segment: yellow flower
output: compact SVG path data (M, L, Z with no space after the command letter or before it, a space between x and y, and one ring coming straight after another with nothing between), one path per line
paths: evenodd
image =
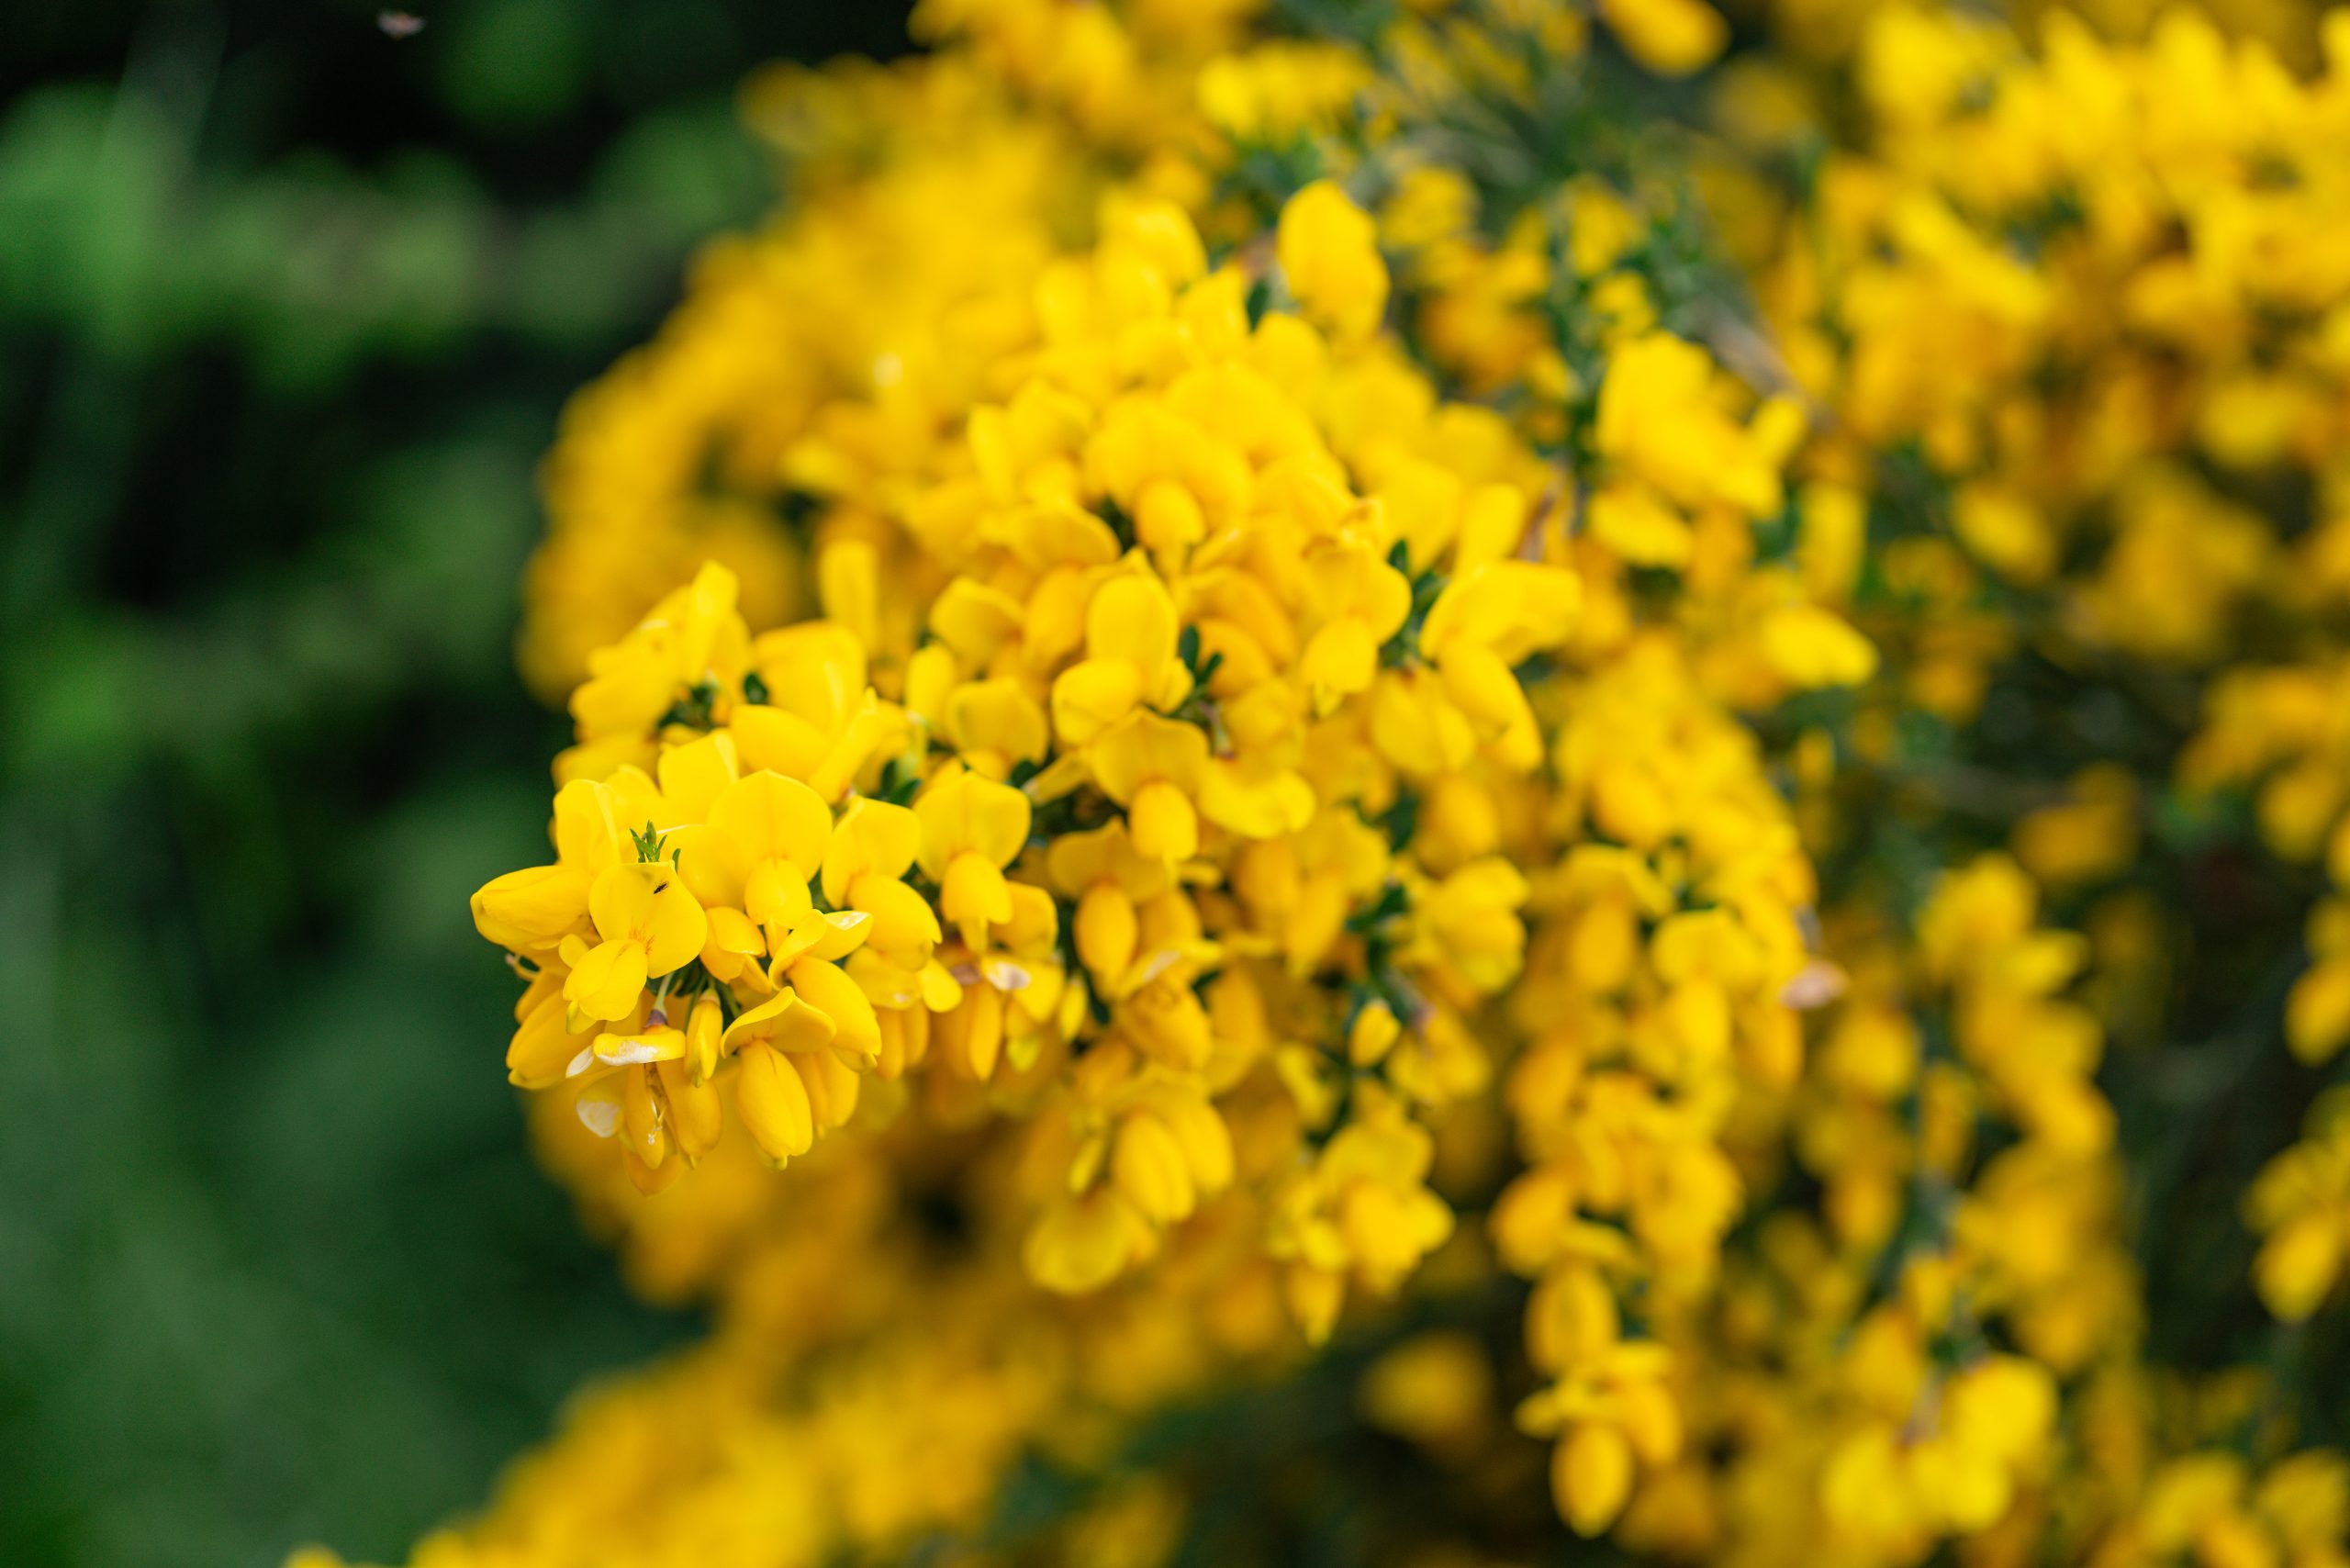
M558 855L558 864L506 873L485 885L470 901L476 927L486 938L520 953L543 955L558 947L565 936L589 932L588 894L596 875L618 864L638 860L632 834L667 812L648 778L635 769L621 769L610 784L581 779L563 785L555 796L552 830Z
M769 981L780 984L786 969L804 953L836 961L862 945L871 920L860 912L819 912L809 890L825 855L833 829L833 814L811 786L773 773L760 771L724 786L711 802L708 823L681 828L671 837L685 879L707 905L741 913L741 917L713 916L715 975L732 980L719 971L735 968L727 961L765 952Z
M1617 348L1601 389L1594 437L1599 452L1625 476L1649 484L1673 504L1691 509L1720 503L1757 519L1775 511L1783 500L1776 462L1796 431L1785 429L1785 418L1769 405L1751 428L1739 425L1713 399L1715 371L1703 348L1658 331L1631 340Z
M909 809L876 800L861 799L852 801L834 824L821 860L822 888L826 903L869 916L865 945L910 969L920 969L943 935L938 916L923 896L901 879L913 868L922 847L923 829L921 819Z
M1327 714L1345 700L1369 689L1378 670L1381 647L1402 628L1411 610L1412 591L1406 577L1361 543L1326 540L1309 549L1304 564L1306 601L1313 617L1298 668L1319 713Z
M671 868L657 864L614 865L597 874L588 892L588 912L598 941L572 935L562 941L562 958L570 971L563 991L576 1029L583 1019L618 1020L633 1013L648 980L666 976L697 958L709 930L703 910Z
M1123 819L1092 832L1069 834L1057 839L1047 850L1046 865L1053 881L1063 894L1077 901L1073 934L1078 956L1110 996L1137 958L1141 935L1139 907L1173 888L1173 868L1164 857L1143 855L1136 847Z
M2350 1268L2350 1097L2337 1090L2322 1098L2309 1114L2305 1138L2275 1158L2262 1170L2245 1198L2246 1215L2266 1238L2255 1260L2254 1280L2271 1314L2288 1323L2310 1318Z
M1088 1195L1054 1205L1028 1235L1024 1252L1027 1274L1046 1288L1067 1294L1085 1294L1102 1286L1149 1254L1152 1232L1140 1215L1115 1189L1103 1187Z
M1868 679L1877 668L1877 653L1866 638L1832 612L1813 605L1789 606L1772 614L1762 625L1761 638L1763 654L1782 677L1799 689L1857 685Z
M1719 13L1702 0L1601 0L1598 13L1637 62L1662 75L1679 76L1698 71L1720 55L1729 39L1729 27Z
M1391 1294L1424 1256L1452 1235L1453 1215L1443 1201L1423 1184L1434 1152L1427 1132L1407 1118L1394 1100L1368 1086L1358 1091L1361 1103L1308 1170L1286 1182L1275 1197L1268 1250L1288 1264L1286 1285L1292 1310L1310 1339L1319 1342L1330 1334L1348 1279L1374 1295Z
M1334 181L1324 179L1304 187L1283 207L1277 230L1277 255L1289 288L1308 317L1343 341L1362 338L1376 329L1385 310L1389 282L1386 266L1377 252L1377 225Z
M752 659L770 702L741 704L729 711L728 723L746 771L772 771L808 785L824 801L835 803L869 763L896 744L905 727L902 714L878 700L867 683L867 650L846 629L833 622L812 622L762 634L753 644Z
M1501 762L1529 770L1541 761L1542 745L1537 722L1513 668L1537 653L1559 647L1570 639L1581 599L1580 582L1566 570L1517 561L1495 561L1474 566L1448 583L1428 610L1418 640L1421 652L1439 671L1446 695Z
M1198 795L1210 760L1207 735L1195 725L1138 711L1099 736L1087 750L1089 764L1103 792L1126 809L1129 837L1137 855L1169 863L1190 859L1199 849Z
M1113 572L1093 593L1086 611L1085 657L1055 678L1051 702L1054 730L1066 745L1085 745L1142 705L1165 710L1181 702L1190 688L1190 676L1177 655L1178 625L1174 605L1164 586L1147 570Z
M986 949L990 926L1002 926L1013 919L1013 898L1002 872L1024 848L1032 816L1028 797L1017 790L957 768L933 781L915 800L912 809L922 835L917 857L923 872L938 886L938 913L959 931L966 945L976 953Z
M1505 860L1491 857L1470 863L1413 897L1411 949L1417 961L1452 972L1473 992L1489 992L1502 989L1517 971L1525 948L1527 932L1517 912L1530 894L1526 879Z
M736 579L722 568L705 565L691 582L661 599L626 640L590 661L591 676L575 692L570 709L588 738L625 730L650 731L681 689L725 671L738 670L744 655L735 616Z

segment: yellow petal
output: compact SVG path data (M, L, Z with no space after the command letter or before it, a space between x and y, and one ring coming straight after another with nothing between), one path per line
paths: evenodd
M945 1059L964 1076L975 1081L988 1081L1001 1057L1003 1034L1003 994L984 982L961 988L961 999L952 1011L939 1014L934 1025L934 1039Z
M831 1051L813 1053L799 1053L785 1058L788 1067L798 1075L808 1096L815 1126L820 1131L844 1126L855 1113L864 1078Z
M622 860L635 858L633 848L628 846L627 832L617 818L615 795L608 786L583 778L565 783L559 790L554 803L554 835L561 863L592 873Z
M591 1048L596 1060L613 1066L633 1066L682 1058L686 1048L686 1036L681 1030L659 1026L638 1035L599 1034Z
M1154 576L1137 571L1113 577L1097 590L1087 611L1087 652L1090 659L1120 659L1136 667L1147 680L1154 680L1160 666L1176 657L1179 629L1175 606L1165 587Z
M963 996L963 987L942 963L933 959L923 966L919 975L920 994L923 1008L934 1014L946 1014L959 1006Z
M657 762L657 776L662 794L686 821L703 819L719 794L738 779L739 768L735 742L726 731L720 730L664 752Z
M735 1052L750 1043L762 1043L782 1051L816 1051L831 1045L834 1029L829 1015L805 1003L791 991L785 991L741 1014L724 1030L721 1044L727 1052Z
M1307 1342L1317 1347L1328 1341L1344 1299L1345 1279L1339 1272L1299 1261L1286 1270L1282 1280L1285 1301Z
M809 785L827 802L840 801L862 770L875 758L902 745L909 725L902 711L892 704L882 703L868 689L862 707L851 715L833 742L821 764L808 777Z
M732 837L750 862L771 857L790 863L804 883L819 870L832 830L832 813L821 797L806 783L774 773L759 772L741 779L720 794L711 808L710 825Z
M746 914L758 924L770 929L797 929L812 912L813 906L806 875L790 860L765 858L753 865L743 887L742 902Z
M649 923L648 974L654 977L667 974L691 961L700 953L708 935L708 922L703 911L681 881L672 879L654 895Z
M1598 11L1627 52L1642 66L1662 76L1684 76L1698 71L1719 56L1730 38L1729 27L1722 15L1702 0L1599 0Z
M2302 1062L2314 1066L2326 1062L2350 1040L2350 959L2331 958L2315 965L2296 981L2287 999L2286 1025L2288 1043L2293 1054Z
M644 948L634 941L604 942L588 952L565 979L563 995L584 1018L616 1021L634 1012L647 979Z
M623 1122L626 1148L648 1167L656 1170L666 1160L669 1147L659 1104L655 1095L653 1075L639 1071L621 1075Z
M1006 678L965 683L955 690L946 703L946 726L948 734L960 751L994 753L1012 760L1041 761L1049 743L1045 710L1015 681Z
M957 855L948 867L939 898L940 913L961 929L967 943L975 947L984 946L987 925L1007 922L1013 913L1011 892L1002 871L985 857L974 851Z
M1057 1204L1046 1212L1029 1234L1023 1253L1029 1276L1047 1289L1066 1294L1084 1294L1102 1287L1121 1273L1147 1245L1148 1236L1138 1217L1117 1194L1104 1189L1086 1198Z
M685 1059L696 1082L706 1082L715 1070L719 1059L723 1026L722 1008L715 991L706 991L697 1000L690 1010L686 1032L687 1047Z
M825 733L801 715L765 705L745 705L733 710L728 727L735 739L741 768L746 772L771 771L782 776L805 780L822 764L831 744Z
M588 909L597 931L607 942L643 936L648 933L654 917L655 895L666 879L666 868L653 865L625 864L613 866L597 874L588 890Z
M1051 709L1055 730L1066 745L1084 745L1132 711L1142 700L1147 689L1144 675L1136 665L1118 659L1088 659L1063 671L1051 687Z
M1490 738L1517 725L1530 726L1533 719L1522 689L1507 664L1492 648L1458 639L1441 651L1437 661L1446 696L1469 720L1481 735Z
M928 902L909 884L880 872L868 872L859 876L847 889L848 903L872 916L873 923L868 940L874 946L898 954L925 948L943 939L939 919Z
M699 1159L714 1148L722 1131L722 1101L715 1085L693 1077L688 1064L666 1060L655 1068L667 1108L667 1128L679 1149L690 1159Z
M1074 932L1079 958L1098 977L1106 978L1119 974L1133 961L1136 947L1138 927L1135 905L1115 882L1103 879L1088 888L1078 904Z
M1874 673L1878 657L1874 644L1832 612L1805 604L1777 610L1763 624L1761 633L1762 650L1774 667L1792 684L1805 688L1858 685Z
M624 1088L617 1076L603 1078L583 1087L574 1101L574 1112L583 1126L598 1138L610 1138L620 1130L623 1115Z
M834 1031L831 1043L835 1049L848 1050L869 1058L878 1054L881 1038L872 1004L858 986L837 966L815 958L803 958L791 965L788 977L804 1007L812 1006L831 1020Z
M1646 487L1628 484L1609 487L1595 495L1588 506L1587 516L1590 536L1633 566L1678 567L1687 564L1695 552L1695 538L1686 521Z
M1154 780L1166 780L1186 792L1195 788L1210 758L1208 735L1198 725L1144 711L1135 713L1100 737L1086 752L1097 781L1113 801L1129 804L1142 787Z
M704 909L723 905L743 906L744 884L753 866L733 836L703 823L686 823L664 834L660 845L664 855Z
M765 942L757 925L739 910L723 906L706 909L710 928L708 944L721 952L748 957L762 957L766 950Z
M1378 667L1378 644L1367 623L1352 616L1343 616L1326 624L1308 641L1299 672L1326 712L1333 699L1353 695L1368 689Z
M493 879L474 894L470 904L477 930L488 940L520 953L552 950L564 935L580 928L587 916L590 876L576 867L551 866L515 870Z
M1196 1193L1180 1144L1161 1122L1146 1113L1128 1116L1121 1125L1113 1162L1113 1177L1120 1193L1143 1217L1164 1226L1188 1217L1196 1204Z
M846 902L850 881L863 873L875 872L890 879L901 878L912 867L921 847L922 823L910 808L871 799L858 799L844 812L828 844L822 868L822 884L826 902L837 907Z
M1384 1058L1402 1034L1402 1026L1386 1002L1374 1000L1359 1010L1348 1034L1348 1055L1350 1063L1360 1070L1374 1067Z
M532 1091L550 1087L565 1079L567 1066L580 1049L581 1038L569 1031L565 998L551 989L542 993L536 1002L521 1014L505 1058L511 1084Z
M1141 788L1130 808L1129 818L1136 851L1147 857L1167 861L1181 861L1196 855L1199 846L1198 815L1189 799L1174 784L1156 779Z
M2321 1211L2301 1214L2269 1235L2255 1260L2254 1278L2258 1293L2271 1313L2284 1323L2299 1323L2310 1318L2341 1277L2345 1264L2345 1239L2343 1222Z
M1022 791L1010 786L975 778L967 790L970 847L1000 868L1009 866L1025 846L1032 819L1033 804Z
M808 956L824 962L839 962L864 946L874 923L872 916L862 911L853 910L822 912L818 918L817 940L807 949Z
M878 610L878 551L869 540L840 537L825 543L817 558L818 598L825 618L852 631L862 644L874 645Z
M1020 626L1022 605L1011 595L969 577L957 577L938 593L928 616L928 630L957 653L966 668L983 667Z
M1202 814L1225 830L1252 839L1271 839L1304 831L1313 819L1315 804L1313 788L1298 773L1283 770L1252 777L1232 761L1218 759L1212 761L1202 778L1199 802Z
M735 1103L745 1128L768 1158L780 1162L805 1153L813 1146L814 1118L803 1080L778 1052L755 1041L739 1051L734 1077Z
M1633 1471L1633 1457L1628 1439L1613 1426L1594 1422L1582 1425L1554 1450L1551 1472L1553 1495L1561 1516L1580 1536L1594 1538L1604 1532L1618 1515L1628 1496Z
M968 853L975 854L997 868L1009 865L1025 845L1033 807L1026 795L1018 790L964 771L940 779L917 799L913 808L923 830L922 864L932 876L943 881L953 860Z
M1389 287L1388 271L1378 252L1376 224L1335 181L1323 178L1303 188L1285 204L1277 224L1276 252L1287 284L1308 318L1340 338L1362 337L1376 329L1383 312Z

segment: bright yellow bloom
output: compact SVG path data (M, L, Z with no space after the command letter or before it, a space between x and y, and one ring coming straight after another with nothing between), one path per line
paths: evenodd
M654 865L613 865L597 875L588 892L589 914L598 941L576 935L565 937L560 953L570 972L563 990L575 1019L620 1019L631 1014L647 980L666 975L691 961L699 952L709 927L705 914L673 868Z
M1342 340L1363 337L1376 328L1385 309L1390 278L1377 250L1376 224L1335 182L1323 179L1296 193L1283 208L1277 230L1278 257L1288 286L1307 317Z
M913 811L920 831L919 864L938 887L938 911L943 919L958 929L966 945L976 952L986 948L990 927L1006 924L1014 917L1013 896L1002 872L1025 846L1031 817L1030 801L1021 791L967 771L955 771L932 785L915 801Z
M1599 13L1630 54L1647 68L1664 75L1684 75L1703 68L1719 55L1728 42L1729 28L1720 14L1702 0L1602 0Z

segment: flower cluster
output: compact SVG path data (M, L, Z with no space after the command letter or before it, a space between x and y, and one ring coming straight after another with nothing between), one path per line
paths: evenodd
M1516 973L1525 879L1482 845L1421 859L1389 819L1422 778L1481 767L1522 775L1545 753L1515 666L1565 640L1578 588L1570 571L1520 557L1535 460L1493 431L1483 462L1399 516L1387 472L1426 472L1460 420L1365 342L1360 298L1386 286L1367 218L1326 185L1298 196L1281 225L1282 274L1305 311L1339 324L1337 349L1302 315L1247 317L1242 273L1210 270L1191 223L1173 207L1136 202L1109 215L1097 251L1048 270L1035 290L1036 337L1007 351L1026 373L968 414L963 452L894 519L929 569L884 577L869 542L833 541L817 558L828 617L749 637L725 569L711 566L589 666L555 812L556 865L497 879L476 898L476 923L533 972L509 1069L525 1088L574 1080L583 1121L622 1140L641 1186L664 1184L712 1145L727 1103L771 1159L787 1161L854 1114L864 1077L914 1078L932 1097L1007 1101L1039 1120L1038 1218L1027 1249L1037 1278L1065 1291L1095 1287L1155 1252L1163 1231L1234 1181L1233 1133L1214 1103L1262 1065L1297 1080L1296 1132L1324 1141L1270 1199L1302 1318L1325 1332L1348 1281L1391 1289L1451 1223L1423 1186L1427 1140L1407 1114L1477 1086L1486 1069L1460 1016ZM928 577L928 604L888 601Z
M649 1294L714 1304L711 1342L588 1401L484 1518L419 1550L429 1566L881 1559L943 1533L1011 1560L1160 1562L1190 1530L1179 1404L1352 1378L1361 1423L1416 1457L1410 1495L1348 1497L1407 1562L1547 1558L1561 1525L1654 1559L1902 1568L1929 1561L2339 1565L2350 1520L2332 1338L2350 1259L2350 1118L2316 1087L2350 1039L2350 473L2340 458L2350 400L2350 28L2325 24L2331 73L2235 34L2315 40L2310 17L2033 8L2029 28L1961 7L1783 3L1739 32L1702 0L1422 0L1379 16L1162 0L929 0L919 61L762 77L746 106L795 170L793 206L762 235L714 247L664 335L579 398L547 470L551 528L528 579L524 666L576 724L555 767L551 862L488 881L472 913L525 981L507 1063L554 1168ZM1039 1464L1067 1491L1046 1522L1003 1499ZM1705 103L1712 140L1666 135L1638 112Z

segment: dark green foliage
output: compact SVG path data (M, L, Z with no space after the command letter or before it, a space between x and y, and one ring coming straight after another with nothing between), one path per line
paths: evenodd
M711 0L476 0L428 7L415 37L387 38L369 5L0 6L0 794L14 853L0 879L0 980L10 1113L0 1168L0 1561L12 1568L268 1565L306 1539L381 1557L466 1507L582 1381L697 1333L692 1322L632 1303L556 1189L532 1170L518 1105L497 1069L514 980L466 923L464 896L491 873L532 860L560 719L526 700L509 661L517 572L539 525L531 476L565 396L658 322L695 242L760 210L771 180L730 106L734 83L761 59L897 47L903 7L798 7Z

